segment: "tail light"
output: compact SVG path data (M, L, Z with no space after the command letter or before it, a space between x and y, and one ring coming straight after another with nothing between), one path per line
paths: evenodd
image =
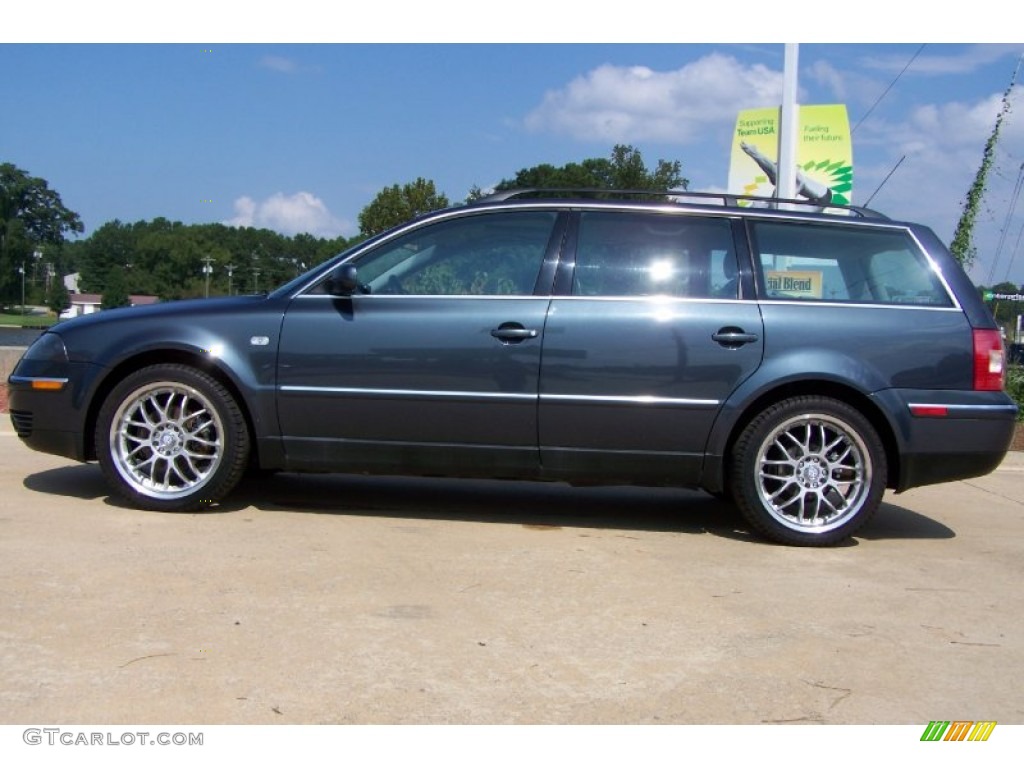
M1005 353L1000 332L996 330L984 330L974 329L973 334L974 389L981 391L998 391L1003 389L1004 385Z

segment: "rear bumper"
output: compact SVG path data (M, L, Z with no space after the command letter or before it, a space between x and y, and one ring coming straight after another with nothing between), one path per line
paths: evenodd
M1014 425L1012 421L995 430L991 423L962 420L954 425L922 425L916 431L916 442L941 441L958 447L951 451L949 447L937 450L924 449L906 453L903 458L897 491L919 486L977 477L990 473L1003 461L1013 437ZM960 449L962 444L973 444L977 446L983 442L987 444L970 450ZM1002 448L992 449L990 443L996 439Z
M994 470L1004 459L1013 439L1018 408L1004 392L966 392L931 390L887 390L876 395L876 399L883 401L882 411L894 415L894 428L900 458L897 476L889 480L897 492L920 486L982 476Z

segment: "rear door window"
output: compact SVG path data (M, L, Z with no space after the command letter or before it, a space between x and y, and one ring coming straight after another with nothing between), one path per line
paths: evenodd
M729 220L722 218L685 217L644 213L590 211L581 214L572 292L575 296L608 297L665 296L687 298L737 298L736 259Z

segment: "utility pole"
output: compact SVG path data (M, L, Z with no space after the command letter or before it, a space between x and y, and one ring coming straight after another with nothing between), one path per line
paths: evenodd
M202 260L204 261L203 272L205 276L205 297L209 299L210 277L213 271L211 264L212 262L212 257L208 255Z
M22 315L26 315L26 309L25 302L26 304L25 291L25 279L26 265L24 261L19 269L21 276L21 295Z
M232 275L236 265L230 264L225 267L228 277L228 296L232 296Z

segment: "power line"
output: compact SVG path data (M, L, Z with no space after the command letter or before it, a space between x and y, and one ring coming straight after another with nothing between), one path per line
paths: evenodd
M909 68L924 49L927 44L922 44L901 71L893 80L885 90L868 110L866 114L860 119L851 131L851 136L856 130L862 124L889 92L896 83Z
M1018 168L1018 174L1003 226L1000 231L1000 236L989 273L989 284L994 280L996 269L1010 226L1024 182L1024 163ZM1010 112L1011 106L1010 100L1024 59L1024 53L1019 58L1010 84L1003 96L1003 106L996 124L997 131L1004 116ZM1014 263L1020 242L1020 232L1017 239L1006 270L1006 279L1008 279Z
M1021 243L1022 235L1024 235L1024 224L1020 227L1017 237L1004 278L1004 282L1009 280L1012 268Z
M867 207L884 185L904 161L907 155L903 155L878 186L876 189L863 205Z
M1007 211L1005 219L995 251L989 273L988 278L989 285L993 281L997 267L1011 222L1018 202L1021 190L1024 185L1024 163L1022 163L1019 169L1016 182ZM1013 257L1009 265L1012 266Z

